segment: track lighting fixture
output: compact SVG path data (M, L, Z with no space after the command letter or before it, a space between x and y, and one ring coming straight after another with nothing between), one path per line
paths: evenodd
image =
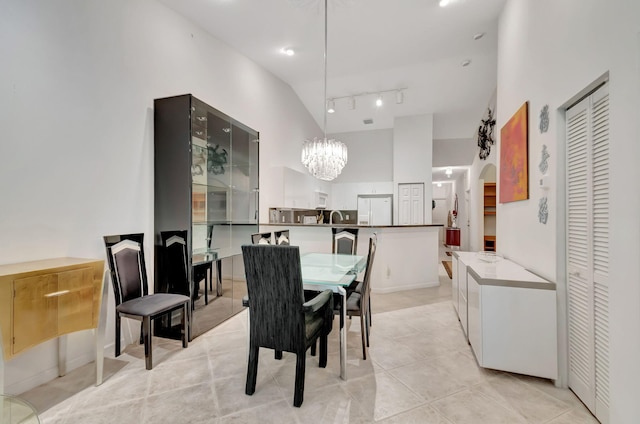
M334 100L330 99L327 103L327 112L330 113L330 114L335 112L335 104Z
M376 107L382 107L384 103L383 98L384 93L395 93L395 104L402 104L404 101L404 90L407 90L407 87L393 89L371 92L365 92L357 93L346 96L340 96L327 99L327 112L332 113L336 112L335 105L337 101L346 100L348 110L356 110L356 97L376 96L375 103Z

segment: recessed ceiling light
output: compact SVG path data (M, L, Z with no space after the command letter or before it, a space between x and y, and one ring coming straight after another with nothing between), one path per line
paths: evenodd
M375 103L377 107L381 107L383 104L383 100L381 95L380 94L377 98Z
M470 59L466 59L461 62L461 66L466 67L470 65L471 64L471 60Z
M450 2L450 0L440 0L439 2L439 6L442 7L446 7Z
M482 33L478 33L474 34L473 38L474 40L478 40L482 38L485 34L484 32L480 32Z
M280 52L288 56L292 56L296 53L295 52L292 48L288 47L287 47L280 49Z

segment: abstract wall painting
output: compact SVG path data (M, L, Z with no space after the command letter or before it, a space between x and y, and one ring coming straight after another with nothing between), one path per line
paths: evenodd
M525 102L511 118L501 129L500 150L500 180L499 203L505 203L529 199L528 166L528 102Z

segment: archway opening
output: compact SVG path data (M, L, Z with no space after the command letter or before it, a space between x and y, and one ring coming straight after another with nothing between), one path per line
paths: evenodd
M496 251L497 242L496 238L497 216L497 187L496 183L497 175L497 170L495 164L487 164L482 170L479 176L479 186L482 193L482 200L481 204L483 217L480 221L482 228L481 234L482 246L482 250L487 251Z

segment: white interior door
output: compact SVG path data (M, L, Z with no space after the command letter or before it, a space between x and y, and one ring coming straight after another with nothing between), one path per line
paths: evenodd
M398 192L399 196L398 203L398 219L399 225L409 225L411 222L411 189L410 184L398 184Z
M609 357L608 342L608 256L609 214L608 207L609 175L608 86L605 85L567 111L567 271L569 339L569 386L601 422L608 422L609 395L608 368Z
M420 225L424 224L424 184L411 184L411 224L414 225Z
M403 183L398 185L399 200L398 203L399 225L422 225L424 222L424 183L409 184Z

